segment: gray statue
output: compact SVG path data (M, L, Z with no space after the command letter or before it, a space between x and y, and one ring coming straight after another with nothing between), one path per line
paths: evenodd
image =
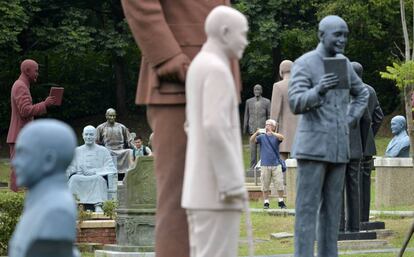
M368 105L364 113L364 118L362 118L360 123L363 152L363 158L361 159L359 183L360 205L360 221L365 222L369 221L370 202L371 174L373 167L373 156L376 155L376 147L374 138L380 127L384 116L381 108L374 88L369 85L364 83L369 92ZM352 62L353 67L358 76L362 79L363 68L362 65L357 62Z
M366 148L367 137L370 132L366 130L371 130L371 117L367 106L362 117L357 123L355 127L349 128L350 150L350 160L346 167L343 203L341 214L340 228L339 231L344 232L358 232L360 229L360 173L361 161L363 157L364 151ZM352 68L362 80L362 66L356 62L352 62ZM364 84L367 88L370 94L368 101L371 99L371 93L368 85ZM375 141L374 146L375 148Z
M279 73L282 79L282 80L274 84L272 93L270 117L277 122L277 132L284 135L284 141L280 144L279 149L281 157L285 160L289 157L294 138L297 125L298 117L292 113L289 107L288 96L288 84L290 79L291 73L291 68L293 64L291 60L285 60L280 63L279 69Z
M25 186L28 190L26 194L23 213L10 241L8 257L67 257L78 256L74 246L76 238L76 205L73 197L67 186L65 171L72 160L76 144L76 138L74 132L68 125L56 120L43 119L28 124L19 134L16 144L16 154L12 162L16 172L18 187Z
M253 90L254 96L246 101L245 107L244 118L243 132L251 135L255 133L258 128L264 128L266 120L270 118L270 100L266 98L262 97L262 85L255 85ZM250 148L251 156L250 167L251 169L256 165L257 161L257 145L254 143L250 143Z
M396 115L398 116L393 117L391 121L391 131L394 136L388 145L386 149L385 156L390 157L409 157L410 146L410 142L409 137L406 130L406 121L404 117L400 115Z
M78 197L79 203L86 204L91 204L95 205L95 212L102 212L101 204L108 199L108 182L112 182L113 174L117 173L114 163L109 151L106 148L95 143L96 137L96 129L91 125L85 127L82 134L85 144L76 148L75 156L70 166L68 167L67 172L69 179L68 183L70 191Z
M132 151L135 147L133 139L130 135L129 131L123 124L116 122L116 112L113 108L109 108L106 112L106 116L107 122L100 124L97 128L97 137L96 142L110 150L112 156L116 157L117 163L117 169L119 173L124 173L128 170L133 167L134 163L133 151Z
M351 64L343 54L348 35L348 28L346 22L338 16L327 16L320 21L318 35L320 41L316 49L303 55L294 62L288 93L290 107L293 113L301 115L299 120L292 151L292 157L297 159L297 187L295 233L295 257L306 257L313 256L315 238L318 242L318 257L337 257L337 241L342 191L346 166L349 160L349 127L354 127L363 113L367 104L368 96L368 91L352 68ZM333 73L325 73L324 66L324 57L334 57L345 58L346 74L337 74L347 78L345 85L349 89L334 89L339 83L339 77ZM349 101L351 94L353 101Z

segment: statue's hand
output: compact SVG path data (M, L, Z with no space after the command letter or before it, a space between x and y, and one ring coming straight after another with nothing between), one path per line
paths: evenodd
M339 82L339 80L337 76L333 73L328 73L324 75L323 75L319 82L318 86L319 88L319 94L321 95L325 95L328 91L336 86Z
M55 105L56 101L55 96L48 96L45 100L45 102L44 100L46 106L48 107L54 105Z
M357 119L356 119L352 116L351 115L347 115L346 119L347 119L348 126L351 130L351 128L355 128L357 124Z
M248 197L246 189L243 187L241 187L239 188L225 192L221 194L221 200L227 202L237 200L247 200Z
M161 64L156 68L156 72L160 79L163 80L173 82L181 82L181 83L185 82L186 74L190 63L190 59L184 54L181 53Z

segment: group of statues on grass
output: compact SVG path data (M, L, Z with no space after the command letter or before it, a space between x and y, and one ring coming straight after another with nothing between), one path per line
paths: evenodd
M140 78L138 85L137 103L148 105L148 119L154 132L155 162L155 173L157 181L156 256L173 256L220 257L236 257L241 213L247 200L244 178L238 108L240 84L236 60L240 59L247 44L248 22L244 15L234 9L221 5L221 1L192 2L180 1L151 2L122 0L124 12L135 38L143 53ZM348 35L347 23L338 16L327 16L319 22L319 43L316 49L303 55L295 61L289 74L291 62L283 62L280 67L283 80L275 84L272 99L274 106L261 97L261 86L255 86L255 97L248 100L247 132L252 133L251 127L263 126L250 118L258 119L260 114L274 116L280 130L297 123L284 120L284 112L301 115L289 118L298 119L295 137L291 148L283 148L284 158L290 157L298 159L295 231L295 257L313 256L315 239L318 241L318 256L337 256L337 242L344 182L348 193L353 194L359 160L363 160L366 174L370 173L374 151L367 151L368 138L376 133L375 121L382 119L374 91L361 80L362 68L359 64L350 62L343 54ZM107 122L95 128L89 125L82 130L85 144L75 149L76 137L68 126L58 121L40 120L27 125L20 133L17 139L9 140L11 152L17 151L12 163L17 177L17 186L26 186L28 191L25 201L25 210L10 243L9 256L77 256L72 244L75 239L76 207L69 189L84 193L86 183L95 193L81 200L95 204L106 199L105 189L108 182L104 178L130 165L126 160L133 144L124 125L115 122L115 110L109 109L106 114ZM387 152L392 153L400 150L396 146L405 139L403 119L396 117L391 124L393 132L396 136ZM30 118L43 112L55 101L51 97L37 105L32 105L29 91L23 87L21 94L25 95ZM345 66L342 74L325 73L324 60L333 57L341 59ZM18 84L28 87L37 76L37 66L30 62L31 71L22 64L22 78ZM352 214L347 213L346 230L354 230ZM339 78L346 76L345 88L338 89ZM350 135L360 131L364 133L350 140ZM195 22L191 30L183 28ZM70 177L67 187L66 169ZM354 208L347 205L348 212ZM286 110L288 104L291 113Z

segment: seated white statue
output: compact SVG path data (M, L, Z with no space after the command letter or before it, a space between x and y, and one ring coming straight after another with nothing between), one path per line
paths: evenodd
M67 172L69 179L68 183L70 191L78 197L79 203L86 204L95 204L95 212L101 212L101 204L108 199L108 184L103 176L107 175L116 174L117 172L112 158L108 149L95 143L96 137L96 129L92 126L86 126L83 131L83 137L85 144L76 148L75 156L70 166L68 167Z

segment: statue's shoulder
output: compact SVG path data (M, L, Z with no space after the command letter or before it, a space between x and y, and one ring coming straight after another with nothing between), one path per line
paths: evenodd
M107 122L103 122L105 123L102 123L96 127L97 130L101 130L102 129L106 126Z

